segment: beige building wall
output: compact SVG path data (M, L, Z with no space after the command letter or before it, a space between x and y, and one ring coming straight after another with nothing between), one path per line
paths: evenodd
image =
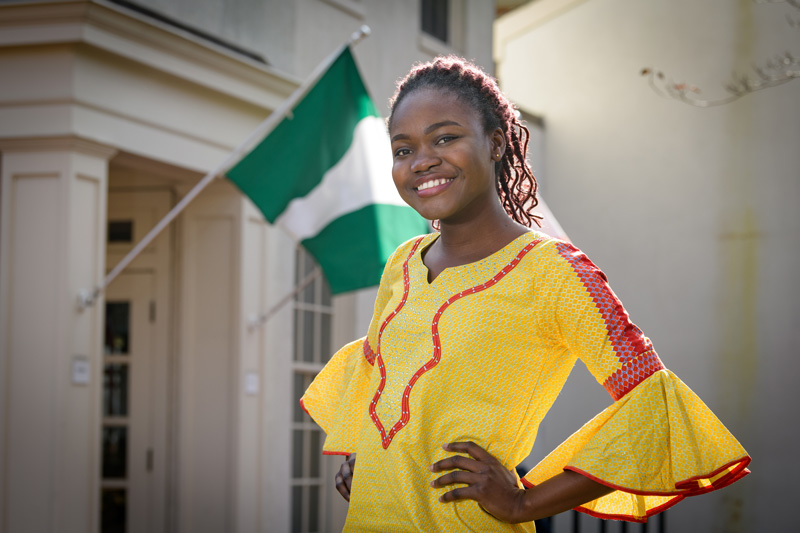
M668 531L789 531L796 527L791 511L797 467L792 459L798 429L789 421L800 398L795 382L800 372L794 346L800 326L799 288L800 254L795 244L799 233L800 165L796 152L800 139L800 81L753 93L725 106L699 108L658 96L639 74L643 67L659 68L674 79L701 87L700 97L711 99L727 96L723 86L734 72L744 72L786 50L798 51L798 34L784 18L800 14L785 3L673 0L537 0L497 20L495 27L495 55L500 81L506 93L524 109L543 117L545 138L540 168L547 202L569 235L604 271L636 323L651 337L664 362L698 393L752 454L752 475L730 488L684 502L668 512ZM580 365L544 424L531 461L536 461L610 401Z
M293 314L290 305L260 328L250 322L294 287L295 246L281 231L268 225L255 207L227 180L214 182L87 309L78 309L78 293L98 285L104 276L161 217L293 91L314 66L365 23L374 34L354 50L366 82L381 110L411 62L454 50L490 67L493 2L453 0L452 44L441 43L420 34L419 1L340 0L254 1L139 1L139 11L102 0L0 2L0 486L0 533L100 531L101 486L118 486L101 480L102 428L124 423L129 430L129 531L264 532L290 531ZM105 368L122 356L104 354L106 302L132 300L136 346L132 346L130 415L112 420L102 412ZM333 347L363 335L372 312L374 289L334 298ZM326 490L322 498L323 531L339 531L347 509L330 482L341 458L325 458ZM107 222L133 220L132 243L107 243ZM288 148L286 157L302 157L302 147Z

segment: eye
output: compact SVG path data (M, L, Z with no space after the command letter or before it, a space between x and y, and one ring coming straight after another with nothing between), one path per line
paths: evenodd
M458 138L457 136L453 135L445 135L437 139L436 143L437 145L442 144L444 144L452 141Z
M395 149L394 156L395 158L407 155L410 153L410 150L406 148L400 148L396 150Z

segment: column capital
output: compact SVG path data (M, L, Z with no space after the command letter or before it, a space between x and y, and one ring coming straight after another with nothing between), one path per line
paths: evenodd
M0 139L0 153L21 152L32 152L73 151L107 160L111 159L118 151L116 148L90 140L85 139L74 136L61 136L57 137L41 137Z

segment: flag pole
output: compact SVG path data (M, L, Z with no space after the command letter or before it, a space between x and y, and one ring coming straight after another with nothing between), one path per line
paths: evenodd
M351 35L347 42L323 60L303 83L275 110L242 142L219 164L206 174L106 276L101 284L91 290L81 289L78 295L78 310L82 311L93 305L104 290L177 216L192 200L216 178L225 172L238 161L242 154L268 135L305 95L344 50L371 34L369 26L363 25Z
M251 315L248 319L248 327L251 331L263 325L279 311L298 294L320 276L322 273L321 267L316 267L313 271L306 276L295 288L292 292L286 295L280 300L273 305L270 309L257 315Z

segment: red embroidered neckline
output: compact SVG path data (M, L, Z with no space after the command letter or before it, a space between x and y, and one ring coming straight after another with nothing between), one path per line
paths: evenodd
M414 244L403 265L404 292L400 303L384 321L378 333L377 346L374 355L374 361L377 362L381 377L379 385L370 404L369 410L371 419L381 435L383 449L387 449L394 437L410 421L410 396L413 386L423 374L437 365L441 357L441 343L439 338L438 323L445 310L453 303L462 297L477 293L489 288L498 282L515 267L530 250L544 238L539 238L532 241L523 247L512 260L488 281L460 292L452 296L441 305L434 316L431 327L434 349L432 358L420 367L410 379L402 396L402 407L400 419L387 432L376 412L376 407L385 386L387 374L381 352L381 337L384 330L389 323L400 311L406 303L410 288L408 263L424 238L420 237Z

